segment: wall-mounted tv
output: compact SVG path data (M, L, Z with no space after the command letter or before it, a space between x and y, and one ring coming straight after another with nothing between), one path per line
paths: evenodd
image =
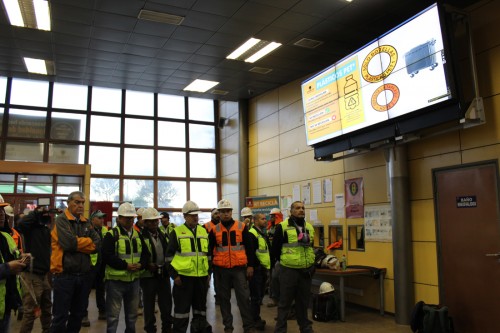
M443 111L438 116L430 115L428 120L411 119L432 109L436 110L457 100L452 70L441 8L434 4L389 32L305 81L301 84L307 144L315 147L315 155L316 159L335 153L400 135L406 132L435 125L453 118L458 119L464 112L457 110L457 104Z

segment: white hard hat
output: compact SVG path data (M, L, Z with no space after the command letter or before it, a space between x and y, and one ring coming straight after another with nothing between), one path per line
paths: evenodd
M128 202L120 205L117 212L119 216L132 217L136 217L136 210L133 204Z
M227 199L223 199L219 201L217 207L218 210L225 209L230 209L232 210L233 208L230 202Z
M182 213L184 214L195 215L202 213L202 212L199 207L195 202L191 201L187 201L184 205L182 209Z
M333 285L331 283L327 282L323 282L320 286L319 291L320 294L323 294L334 291L335 290Z
M13 207L9 205L10 206L5 206L4 209L5 213L9 216L12 217L14 216L14 212Z
M241 211L241 215L242 217L251 216L253 215L252 210L248 207L244 207Z
M145 220L157 220L161 218L163 218L162 217L155 208L151 207L147 208L145 208L142 213L142 219Z
M0 195L0 207L5 207L9 205L9 203L6 203L3 198L1 194Z
M136 213L138 216L142 216L145 209L144 207L139 207L141 208L138 208Z
M277 214L281 213L281 210L278 208L272 208L269 214L271 215L273 214Z

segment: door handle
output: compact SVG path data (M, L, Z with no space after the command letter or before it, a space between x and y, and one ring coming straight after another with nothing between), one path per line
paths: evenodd
M498 253L494 253L486 254L487 257L500 257L500 252Z

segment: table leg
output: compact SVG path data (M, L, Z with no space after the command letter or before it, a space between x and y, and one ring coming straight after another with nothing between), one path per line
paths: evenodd
M379 276L380 290L380 315L383 316L384 316L385 312L385 296L384 287L385 273L383 272L381 272Z
M340 320L344 322L345 320L345 298L344 281L344 277L341 275L339 279L340 279L339 284L340 282L340 308L341 306L340 313Z

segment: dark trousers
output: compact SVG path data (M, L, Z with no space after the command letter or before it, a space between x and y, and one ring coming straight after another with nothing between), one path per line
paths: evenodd
M96 304L98 309L99 313L106 313L105 294L105 286L104 277L105 269L103 264L98 266L92 266L89 279L91 284L95 289ZM91 289L89 289L89 297L90 295ZM86 315L88 315L88 311L86 311Z
M21 275L22 279L21 279L23 294L23 317L19 333L27 333L32 331L35 319L36 319L34 311L36 306L40 306L41 314L40 319L42 331L44 333L48 333L50 329L52 318L52 304L51 287L49 281L49 273L45 274L36 274L28 272L22 272Z
M251 305L251 312L254 322L258 322L261 321L260 313L260 309L261 305L264 295L265 289L265 285L267 278L267 269L259 265L254 271L253 277L249 282L250 293Z
M280 290L279 276L280 270L280 265L279 260L272 269L271 273L270 284L270 295L269 295L273 300L277 301L279 300Z
M280 286L280 297L278 305L278 315L274 333L287 333L287 318L292 306L292 304L295 300L295 309L297 321L301 333L308 333L313 332L312 327L312 322L308 318L307 314L311 290L312 277L307 270L289 268L281 265L279 278Z
M51 330L52 333L66 333L79 332L81 327L82 320L85 315L88 304L88 298L90 286L89 273L77 275L63 273L54 275L53 282L53 316Z
M231 311L231 287L234 287L237 303L242 319L244 331L250 330L254 328L254 322L250 311L250 295L248 283L246 276L246 267L221 268L221 267L214 266L214 272L217 276L218 291L218 295L220 302L220 307L223 320L224 328L228 330L234 329L233 324L233 317Z
M193 318L191 322L191 332L203 332L202 329L208 325L206 318L206 297L208 290L208 276L199 277L181 276L182 286L174 284L172 293L173 293L174 306L173 325L173 333L185 333L188 327L191 308L193 313Z
M4 313L4 318L0 320L0 333L8 333L9 331L11 312L10 310L9 310Z
M143 278L139 281L143 292L144 312L144 330L148 333L157 332L155 310L156 296L158 299L158 305L160 310L162 326L162 333L167 332L167 329L171 327L172 323L171 310L172 312L172 298L170 286L170 277L151 277L147 278Z

